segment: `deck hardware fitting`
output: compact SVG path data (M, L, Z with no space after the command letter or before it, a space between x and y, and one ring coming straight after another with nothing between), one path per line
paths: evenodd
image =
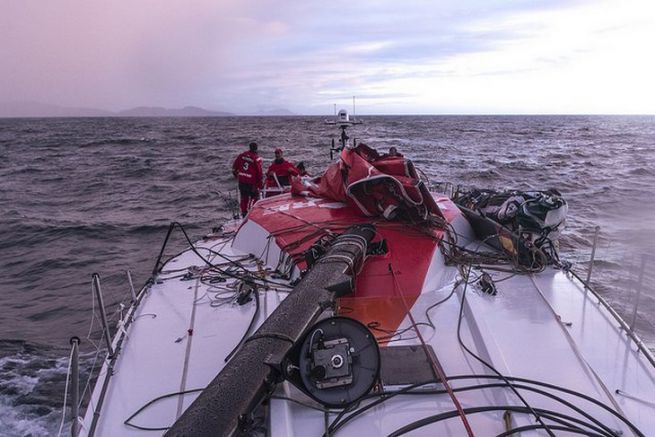
M600 230L600 226L596 226L594 236L591 255L590 259L589 266L587 273L587 277L585 283L585 292L589 287L590 281L592 273L595 256L599 232Z

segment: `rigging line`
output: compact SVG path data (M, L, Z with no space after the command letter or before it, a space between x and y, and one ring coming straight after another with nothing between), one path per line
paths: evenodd
M60 437L62 432L65 420L66 414L66 404L68 393L68 389L71 372L71 369L73 357L73 352L74 348L72 346L68 362L68 368L66 378L65 386L63 403L62 410L62 416L61 421L58 432L57 437ZM75 417L74 420L78 420Z
M558 323L574 353L578 359L584 366L584 367L594 378L619 414L625 417L625 414L607 386L605 384L590 364L585 358L572 337L571 333L566 329L562 323ZM536 282L533 275L529 275L530 278L535 288L555 318L561 322L561 318L557 313Z
M221 263L220 265L231 264L235 266L236 268L244 270L246 272L250 272L243 266L242 262L249 257L241 257L245 259L233 260L227 257L219 252L212 249L212 248L201 246L196 246L196 249L200 249L208 251L212 255L220 257L226 261L225 263ZM213 263L213 266L218 266L219 264Z
M85 386L81 394L79 399L78 408L81 408L83 401L85 398L86 394L90 387L90 383L93 376L96 370L97 360L100 354L100 349L96 347L96 351L92 363L91 368L89 372ZM93 402L92 397L89 402L89 406L92 406Z
M255 298L255 310L252 317L250 322L246 330L241 338L237 344L227 356L225 357L224 362L227 363L241 347L246 341L248 337L258 318L260 310L260 302L259 289L255 286L252 292Z
M188 331L188 338L184 360L182 376L180 384L180 392L185 391L189 365L191 349L193 341L193 332L195 324L196 311L197 305L196 306L198 292L202 275L195 280L194 293L192 304L191 316ZM183 397L179 396L178 401L176 419L180 417L183 411ZM208 262L212 261L212 252L208 257Z
M392 264L389 262L389 269L394 282L395 287L397 288L404 306L425 353L427 358L440 381L444 385L458 412L469 437L474 437L474 434L463 409L460 403L447 380L444 370L435 354L430 354L427 345L422 336L409 307L405 299L404 294L396 277Z
M82 406L82 403L85 398L86 394L90 387L91 379L95 372L98 358L101 352L101 349L96 342L91 339L92 331L93 326L95 321L96 303L95 294L92 287L91 293L92 297L92 316L89 328L89 331L86 338L91 344L95 349L95 353L91 368L88 375L85 385L81 395L80 395L78 407ZM93 406L93 398L91 398L88 405L95 409L95 406Z
M275 209L260 205L260 208L267 210L274 213L278 213L289 217L297 220L301 222L306 224L306 225L314 227L329 234L333 234L333 232L329 229L322 228L316 224L306 220L294 215L281 210L275 210Z
M463 319L463 312L464 304L472 266L470 263L464 284L458 319L457 332L458 340L463 349L485 366L491 370L503 379L522 402L535 417L538 422L542 424L547 432L551 437L556 437L537 413L528 403L525 399L509 381L506 377L499 372L495 367L471 351L464 343L461 337L461 323Z
M243 276L233 273L227 271L219 268L214 264L207 260L197 249L191 240L183 226L178 222L174 222L172 223L179 227L188 243L192 252L202 259L205 264L214 269L218 272L230 277L237 279L244 280ZM285 284L269 280L263 279L257 279L263 282L269 284L273 284L284 287L289 288L293 288L292 286ZM190 249L187 249L181 253L184 253ZM248 273L252 273L249 270Z
M270 235L265 239L267 240L263 250L259 257L260 260L264 260L264 261L268 266L269 260L269 255L272 235L268 234Z

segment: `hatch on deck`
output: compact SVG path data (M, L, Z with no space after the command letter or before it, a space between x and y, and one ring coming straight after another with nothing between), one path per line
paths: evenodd
M389 346L380 348L380 354L381 364L380 377L382 384L385 388L391 387L406 386L434 381L434 383L438 383L439 381L433 370L423 347L419 345L413 346ZM429 354L434 358L434 352L432 346L426 345Z

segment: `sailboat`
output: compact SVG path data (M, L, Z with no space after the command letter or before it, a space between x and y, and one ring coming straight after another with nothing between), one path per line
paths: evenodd
M343 133L337 157L317 179L294 179L291 192L259 200L244 219L228 222L199 241L193 241L180 223L172 222L149 281L135 296L112 337L106 328L107 352L87 409L73 425L74 436L125 436L163 433L167 436L245 435L286 436L436 435L443 436L646 436L655 431L655 359L635 333L558 252L554 234L545 233L540 245L465 200L464 196L433 192L409 158L383 154L362 143L350 144L346 131L353 124L341 113L335 123ZM181 253L165 256L172 233L184 234L189 247ZM94 288L101 297L100 277L95 276Z

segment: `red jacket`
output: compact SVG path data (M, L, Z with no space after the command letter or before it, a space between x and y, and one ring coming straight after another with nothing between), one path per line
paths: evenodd
M244 183L253 185L259 188L263 187L263 181L262 158L255 153L250 151L246 151L237 156L233 164L233 175L237 178L239 183Z
M267 186L277 186L273 177L274 173L277 177L278 181L283 185L290 185L290 176L298 176L299 172L297 168L290 162L283 159L279 163L274 160L272 164L269 167L267 173Z

